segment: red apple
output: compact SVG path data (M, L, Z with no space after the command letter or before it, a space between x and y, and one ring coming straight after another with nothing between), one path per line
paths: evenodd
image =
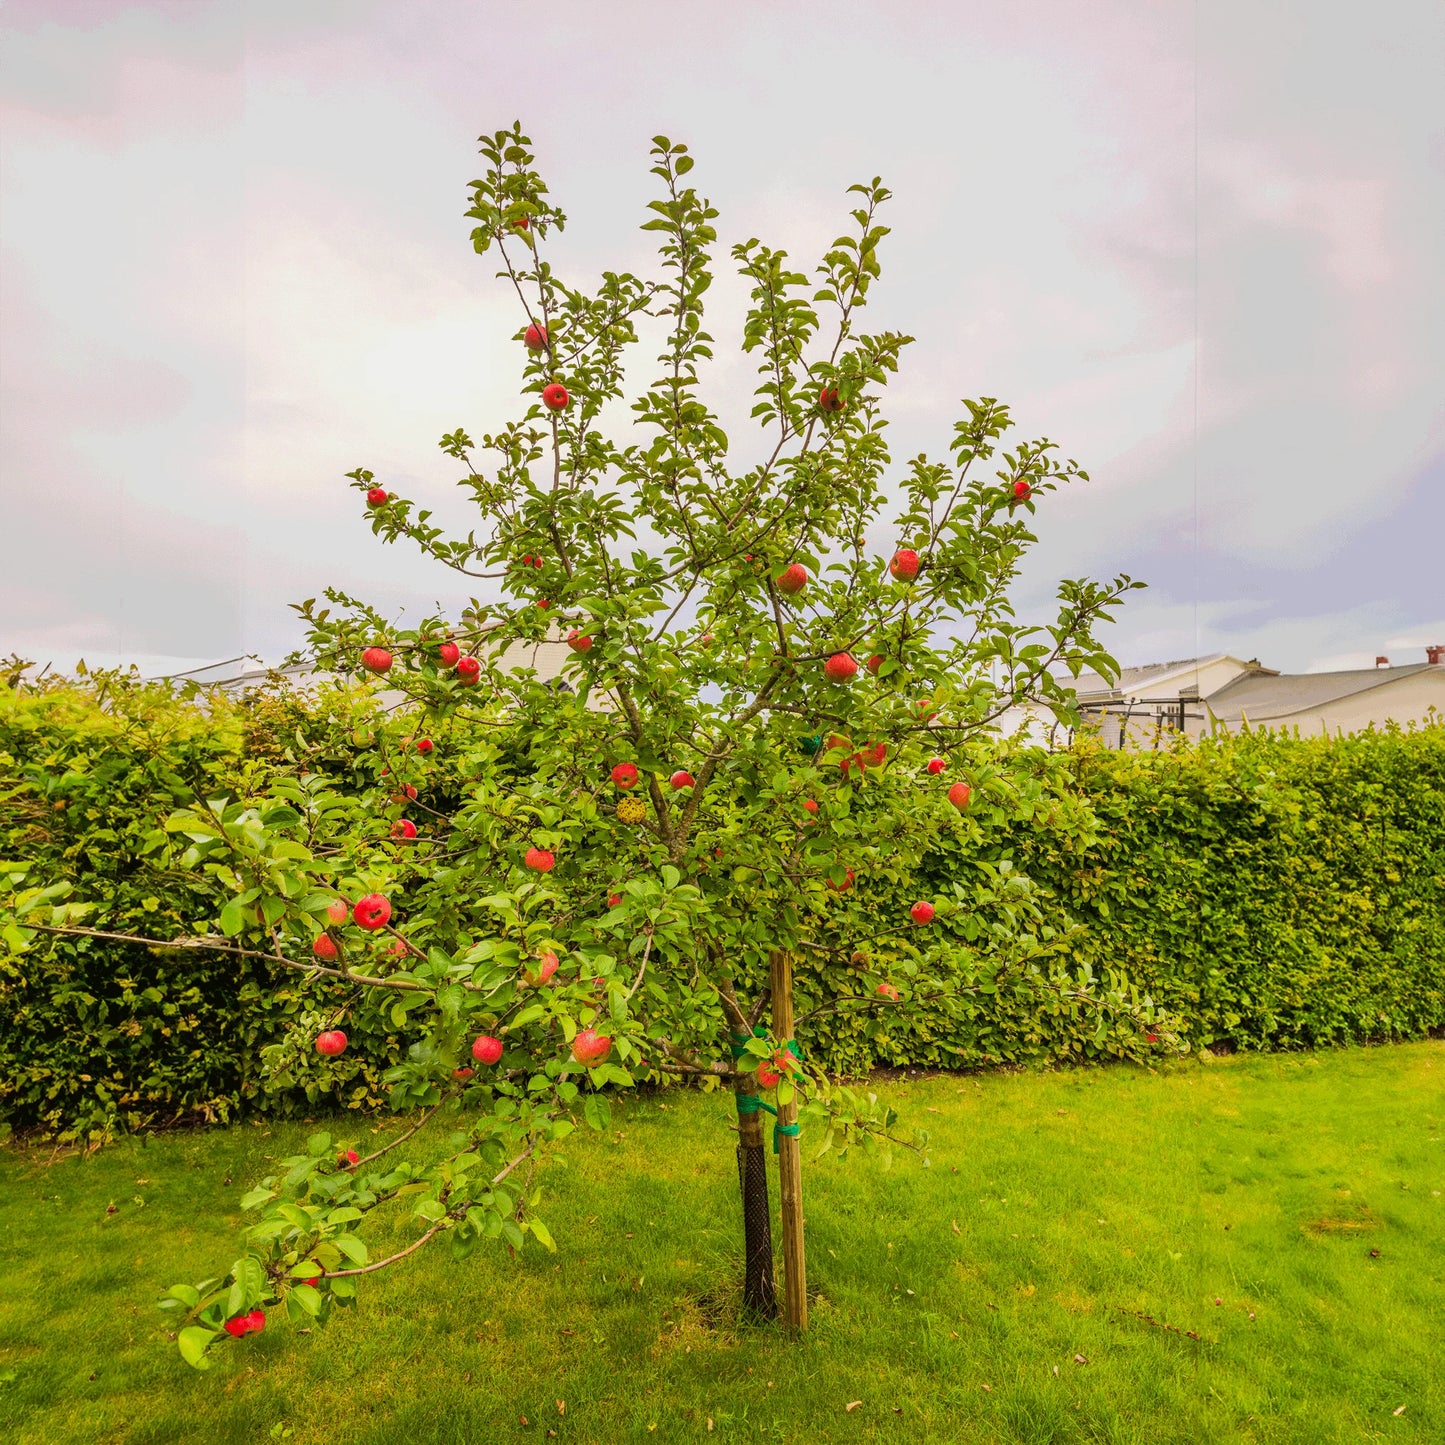
M899 997L899 991L892 983L884 982L879 984L876 990L877 995L896 1002Z
M536 602L536 607L543 610L549 609L550 604L549 598L539 598Z
M673 773L669 781L671 787L675 790L680 790L686 788L691 788L695 786L695 780L691 774L683 769Z
M367 491L367 504L373 507L383 506L389 499L389 495L382 487L373 487Z
M527 328L524 337L526 348L532 351L540 351L546 347L548 340L547 327L534 323Z
M460 658L456 665L456 675L458 683L463 686L472 686L477 682L481 668L479 660L470 656Z
M531 986L540 986L548 982L556 973L559 966L559 961L555 953L548 951L539 955L536 969L528 969L524 971L524 977Z
M417 834L416 824L407 819L399 819L393 825L391 831L391 837L398 840L409 841L416 838Z
M792 596L801 592L810 580L805 568L796 563L789 566L776 581L777 590L785 595Z
M1023 480L1019 480L1014 483L1012 490L1014 498L1020 501L1027 500L1031 494L1031 487L1029 483Z
M348 903L343 898L335 898L327 905L327 915L332 924L343 925L349 916L350 910Z
M460 650L457 644L449 640L440 644L438 650L439 661L445 668L452 668L457 664L460 654Z
M971 792L968 784L961 782L953 785L949 790L947 796L949 801L953 806L961 811L966 810L969 805Z
M918 901L913 904L910 910L910 915L916 924L925 925L933 921L935 914L935 909L933 904L927 901Z
M223 1329L234 1338L240 1338L249 1333L248 1316L238 1315L224 1322Z
M920 559L918 553L910 549L902 549L895 553L889 564L889 572L896 581L911 581L917 576L920 566Z
M870 673L876 675L885 659L881 654L873 654L868 659L866 664Z
M619 906L622 901L622 895L618 893L609 894L608 903L609 908Z
M391 918L391 908L388 900L382 895L374 893L365 896L357 902L353 909L353 917L358 926L368 931L374 931L384 926Z
M377 674L385 673L391 668L393 661L392 653L383 647L370 647L363 651L361 658L362 665L368 670Z
M600 1035L593 1029L589 1028L581 1031L575 1036L572 1046L572 1055L577 1062L590 1066L605 1059L610 1051L613 1042L609 1036Z
M819 810L819 805L816 800L809 798L803 801L803 808L810 814L816 815Z
M347 1047L347 1036L342 1030L328 1030L319 1034L314 1042L317 1052L327 1057L339 1056Z
M854 884L855 875L853 869L847 869L844 880L840 883L835 883L829 880L829 887L835 891L840 892L846 892L851 890Z
M555 856L552 852L534 847L529 847L524 857L524 864L529 869L540 872L550 872L555 865Z
M475 1071L469 1066L453 1070L453 1077L464 1081L473 1077Z
M824 670L827 677L835 681L848 681L858 672L858 665L851 655L841 651L830 656L825 663Z
M337 1156L337 1168L346 1168L355 1166L361 1158L355 1149L347 1149Z
M834 413L842 411L846 404L840 396L836 387L824 387L819 393L819 407L826 412Z
M636 785L639 776L637 767L631 763L622 763L613 767L611 771L611 780L616 787L625 790L630 789Z
M543 556L534 556L532 559L532 564L534 568L540 570L545 566Z
M511 228L525 232L528 231L530 224L530 218L525 215L510 222Z
M593 638L589 635L585 635L574 629L568 634L567 643L574 652L585 653L590 650L593 645Z
M501 1040L493 1036L483 1035L475 1039L471 1050L473 1058L484 1065L496 1065L505 1050Z
M1149 1043L1158 1043L1158 1034L1151 1032L1145 1034L1145 1041Z
M415 785L406 783L390 795L390 801L398 803L416 799L418 795Z
M559 383L553 382L542 390L542 399L546 407L555 412L560 412L568 406L570 399L569 395L565 387Z
M425 737L417 740L416 745L417 751L423 755L430 755L434 750L435 745L430 739Z
M947 765L946 760L940 757L935 757L930 759L926 766L926 771L931 775L937 775L944 771Z
M386 950L386 953L391 956L403 957L409 955L410 951L407 943L400 937L393 939Z
M323 960L334 960L338 955L338 949L334 940L327 933L322 933L314 941L312 947L313 955L317 958Z

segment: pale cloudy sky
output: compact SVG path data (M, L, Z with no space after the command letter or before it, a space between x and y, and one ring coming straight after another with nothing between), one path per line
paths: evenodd
M1150 582L1111 637L1120 659L1134 663L1226 648L1292 670L1423 659L1423 644L1445 641L1445 7L1436 0L1199 0L1005 0L936 2L560 0L546 6L475 0L5 0L0 6L0 532L0 654L175 668L250 651L274 659L298 640L287 606L333 582L390 608L461 599L444 572L373 541L342 474L359 464L467 525L438 436L459 425L478 434L510 413L518 371L512 307L468 242L467 182L477 171L475 136L522 118L570 225L555 257L575 277L646 266L647 144L659 132L690 143L699 186L720 206L722 245L755 234L808 261L840 228L848 183L881 174L894 191L883 283L868 321L917 336L893 390L895 455L944 450L960 396L997 395L1091 470L1093 481L1047 501L1034 579L1126 570ZM723 358L715 377L732 413L744 413L751 365ZM742 289L718 284L715 335L736 337Z

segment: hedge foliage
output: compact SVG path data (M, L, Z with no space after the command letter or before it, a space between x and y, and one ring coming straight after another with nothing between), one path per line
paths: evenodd
M1054 992L1042 1003L1001 983L967 1008L908 1026L826 1010L828 966L800 960L799 985L825 1005L799 1032L812 1058L854 1073L878 1064L946 1067L1141 1056L1139 1038L1097 1038L1070 995L1105 979L1131 987L1172 1011L1188 1044L1268 1049L1414 1037L1445 1025L1445 726L1326 740L1255 734L1155 752L1113 753L1084 743L1067 756L1038 755L1039 797L1027 822L1000 826L982 851L947 837L903 893L915 898L967 877L979 904L955 926L961 952L974 946L1006 912L1053 953ZM236 699L190 690L182 695L109 674L78 684L0 688L0 868L12 888L59 884L98 904L89 925L170 937L206 927L214 895L201 880L157 865L160 823L199 795L253 794L300 761L345 785L373 767L375 729L407 725L376 713L361 695L334 689L311 701L278 688ZM320 1069L284 1037L312 1006L305 982L259 961L52 937L0 952L0 1121L73 1137L176 1120L380 1103L382 1072L398 1059L399 1041L386 1034L356 1037L343 1068ZM438 760L436 807L459 795L466 780L449 776ZM878 889L878 918L896 917L907 900ZM1058 825L1081 811L1093 821L1083 832Z

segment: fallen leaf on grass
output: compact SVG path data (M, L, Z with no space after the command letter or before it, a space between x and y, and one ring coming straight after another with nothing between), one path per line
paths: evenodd
M861 1407L863 1401L859 1400L845 1404L845 1412L851 1412Z
M1076 1353L1074 1357L1074 1363L1081 1365L1088 1365L1088 1360L1084 1355Z
M961 1235L961 1229L956 1220L951 1221L952 1232L956 1235Z
M1403 1415L1407 1408L1405 1404L1401 1404L1392 1412L1395 1417Z

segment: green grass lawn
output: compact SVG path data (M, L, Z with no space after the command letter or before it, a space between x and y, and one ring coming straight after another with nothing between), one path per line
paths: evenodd
M255 1126L121 1143L88 1160L13 1149L0 1153L0 1441L471 1442L552 1438L575 1442L684 1441L1135 1442L1445 1440L1445 1043L1187 1063L1160 1074L1133 1069L898 1082L886 1087L907 1121L931 1130L931 1168L906 1155L886 1174L859 1157L804 1166L814 1329L800 1345L734 1320L739 1211L726 1103L688 1094L634 1101L616 1110L614 1134L569 1139L565 1160L546 1169L543 1216L559 1239L559 1254L423 1256L365 1285L359 1309L308 1335L280 1324L223 1351L205 1376L181 1363L154 1300L170 1284L224 1271L236 1252L239 1195L268 1157L298 1149L307 1126ZM373 1126L342 1121L338 1138Z

